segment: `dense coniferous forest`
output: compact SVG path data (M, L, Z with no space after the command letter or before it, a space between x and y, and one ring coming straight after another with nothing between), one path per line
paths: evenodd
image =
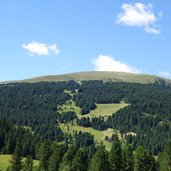
M103 171L113 171L117 170L128 171L169 171L171 168L170 164L171 150L171 142L167 143L162 153L160 153L157 161L152 154L142 146L137 147L134 153L131 146L127 143L123 143L119 140L117 135L114 136L112 143L112 147L110 151L106 151L105 146L101 144L95 147L93 141L93 137L89 134L80 133L76 134L74 143L70 145L67 143L58 144L54 141L48 141L39 137L38 137L29 130L25 128L17 127L11 124L1 117L0 120L0 127L1 143L0 145L2 153L12 153L11 165L9 166L8 170L12 171L16 171L33 170L33 159L37 159L40 161L39 164L34 170L41 171ZM12 147L9 140L6 139L11 135L15 135L11 137L12 139ZM25 162L22 161L22 157L26 156Z
M25 168L31 167L32 160L36 159L40 160L39 170L51 171L56 170L82 170L96 171L105 170L120 170L150 170L148 171L157 170L167 170L171 169L170 162L171 145L168 143L171 138L170 130L171 128L171 85L159 80L152 84L122 83L117 82L89 81L84 81L80 84L74 81L62 82L16 83L4 84L0 85L0 150L2 154L13 154L11 170L21 170L21 166L15 166L16 162L21 157L26 157ZM61 123L68 124L68 123L75 124L85 127L90 127L100 131L112 128L119 131L124 139L122 142L115 136L111 138L106 137L108 141L113 142L111 150L106 151L103 144L98 144L94 141L94 137L89 133L79 131L75 131L73 135L64 133L60 126ZM86 114L97 107L97 104L119 103L122 101L130 105L119 110L106 118L101 116L97 117L86 117ZM74 111L66 111L62 113L58 112L58 107L62 106L68 100L73 100L81 109L81 114L84 116L79 119ZM154 155L159 155L158 160L155 160ZM169 144L164 149L165 143Z

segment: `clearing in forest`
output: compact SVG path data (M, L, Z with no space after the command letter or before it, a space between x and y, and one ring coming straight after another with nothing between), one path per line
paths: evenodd
M111 149L111 145L112 145L110 142L105 140L105 137L111 138L113 134L114 134L118 133L117 134L120 140L121 138L122 140L121 135L119 132L120 131L114 131L113 129L109 128L106 130L102 131L96 130L90 127L87 128L73 124L73 125L70 123L66 123L68 124L60 124L60 127L62 131L66 134L71 134L71 135L75 133L74 132L78 131L77 132L81 131L82 132L86 132L91 133L94 137L95 142L98 144L103 143L108 151L109 150Z
M124 103L123 101L119 103L105 104L96 104L97 108L91 111L87 114L83 115L81 115L81 108L77 106L76 105L74 101L72 100L68 100L61 106L60 106L57 108L58 112L62 114L64 112L72 111L75 112L78 118L86 117L90 117L90 118L94 117L98 117L101 116L106 117L110 116L114 113L123 108L129 105L129 104Z

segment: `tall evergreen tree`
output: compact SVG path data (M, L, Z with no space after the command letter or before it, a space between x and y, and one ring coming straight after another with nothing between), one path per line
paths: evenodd
M162 171L171 171L171 142L169 142L169 143L165 145L164 151L160 154L158 159L159 165L159 170Z
M63 157L62 162L60 164L59 171L72 171L72 161L75 155L76 151L74 147L72 145L67 151Z
M40 169L44 171L48 171L49 158L51 154L50 142L49 141L45 141L43 145L41 151L42 149L41 153L40 166L39 164Z
M98 148L97 146L97 150L93 156L90 162L88 169L88 171L109 171L109 168L108 155L107 151L105 150L105 146L101 145Z
M118 139L118 138L113 141L111 150L109 154L109 158L110 168L111 171L122 171L123 169L123 157L121 143Z
M20 143L18 142L15 149L13 156L12 154L11 166L9 170L12 171L20 171L22 169L23 165L22 164L21 149L22 148Z
M155 159L151 153L147 153L147 151L141 146L140 146L136 148L135 153L135 166L134 170L137 171L145 171L143 170L150 171L155 171L157 170L156 165Z
M27 156L27 158L26 158L23 171L32 171L33 169L33 161L32 156Z
M133 151L130 145L129 144L125 144L127 145L124 145L123 150L123 163L124 171L133 171L134 169L134 160Z
M77 152L73 160L72 165L72 170L75 171L85 171L87 170L88 162L88 156L87 152L84 148L80 148Z
M49 164L49 171L58 171L60 162L62 161L62 159L68 148L68 145L66 144L62 144L58 146L56 146L53 150L51 157L50 155Z

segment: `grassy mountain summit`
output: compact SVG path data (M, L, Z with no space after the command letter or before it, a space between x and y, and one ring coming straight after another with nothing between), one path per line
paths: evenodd
M103 80L104 82L108 81L117 82L123 82L140 83L144 84L149 83L153 83L158 80L163 80L167 82L171 82L170 80L166 79L151 75L142 74L138 74L119 72L100 71L91 71L87 72L80 72L67 74L59 75L53 75L38 77L33 78L29 79L22 80L21 82L27 82L31 83L38 82L53 82L66 81L73 80L79 82L85 80Z

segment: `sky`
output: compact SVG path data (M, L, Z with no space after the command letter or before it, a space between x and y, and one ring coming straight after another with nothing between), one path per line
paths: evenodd
M171 0L150 1L144 0L135 1L131 0L40 0L0 0L0 7L0 81L9 80L17 80L46 75L56 75L75 72L88 71L113 71L157 75L171 79Z

